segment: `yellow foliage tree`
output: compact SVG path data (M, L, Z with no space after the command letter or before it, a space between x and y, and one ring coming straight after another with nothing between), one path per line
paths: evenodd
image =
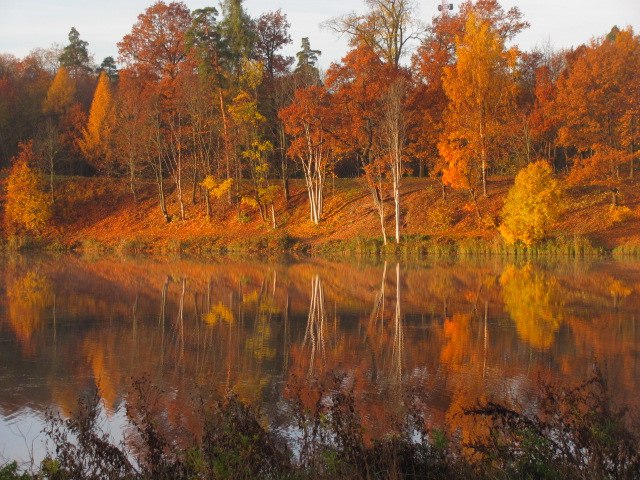
M443 86L449 101L446 113L446 127L438 147L446 165L443 171L443 182L455 188L468 189L475 201L475 171L480 171L484 195L486 195L486 178L490 155L507 120L515 93L515 68L518 56L517 50L505 48L504 41L499 32L488 23L471 12L465 24L465 33L462 38L456 37L457 63L444 69Z
M109 78L104 71L100 75L91 106L87 126L82 131L82 135L77 142L80 149L85 156L96 168L104 170L106 167L105 162L108 152L108 142L111 123L108 119L112 113L112 98L110 82Z
M76 90L75 84L70 77L68 70L64 67L60 67L57 72L52 83L47 92L46 98L43 103L43 112L47 114L64 114L73 103Z
M221 198L225 193L229 192L233 184L233 179L229 178L222 181L217 180L213 175L207 175L200 183L201 186L205 188L206 192L207 214L208 219L211 220L211 216L210 197L212 196L217 199Z
M561 210L562 190L558 181L554 178L550 165L545 161L537 161L522 169L516 177L514 186L510 190L502 211L503 223L499 228L500 232L507 243L512 244L519 241L528 246L532 245L544 239L547 234L549 226L555 222Z
M7 179L6 190L5 221L10 230L21 229L38 232L44 227L51 216L51 199L44 191L42 187L42 179L40 174L29 165L33 162L33 141L19 144L20 151L14 159Z

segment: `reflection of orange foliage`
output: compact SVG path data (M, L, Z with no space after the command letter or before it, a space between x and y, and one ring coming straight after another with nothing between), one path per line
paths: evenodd
M613 310L611 296L623 297L640 276L640 266L629 264L606 265L606 275L598 264L541 269L535 266L503 268L499 261L470 263L434 262L426 268L401 268L402 319L395 324L396 275L383 275L383 266L342 264L317 259L288 265L251 262L203 263L188 261L115 261L107 259L86 262L76 257L41 263L33 273L6 278L8 312L15 312L1 321L15 331L14 321L25 316L18 311L35 311L40 318L27 332L37 332L52 304L51 288L55 288L60 325L44 392L65 414L74 409L78 395L89 387L87 372L101 390L107 410L113 407L129 380L145 375L172 393L164 408L171 409L171 418L191 418L185 402L194 381L222 394L231 389L244 401L263 402L269 410L280 393L280 382L294 376L305 387L303 403L312 410L319 397L308 377L336 371L346 374L343 389L353 389L366 440L389 431L406 406L403 395L409 390L426 395L426 423L435 428L446 427L469 438L474 427L468 418L459 416L461 406L472 406L477 398L502 399L506 390L522 401L539 376L576 383L585 377L593 357L608 359L607 373L619 389L614 395L629 398L637 391L637 356L640 337L632 319L638 307L638 291L632 291ZM562 320L568 334L545 336L549 324L533 321L541 317ZM32 333L29 342L43 356L52 353L52 342ZM243 292L259 292L254 302L243 302ZM505 315L511 315L517 328L504 328ZM316 315L308 318L314 292L316 296ZM548 344L544 356L531 349ZM395 334L398 324L403 332L399 343ZM162 291L167 281L163 317ZM183 295L180 280L186 278L186 290ZM487 323L483 315L485 301L488 305ZM400 377L396 368L400 357L402 368ZM527 315L517 313L518 302ZM182 321L179 316L181 298L183 306ZM78 322L78 328L68 328L71 322ZM216 321L206 320L212 311ZM394 346L402 351L394 358Z
M14 281L10 279L7 285L8 311L8 321L14 333L25 351L32 352L35 347L31 344L32 337L36 330L40 328L45 314L45 310L51 301L51 287L47 280L32 270L22 277Z
M114 352L116 340L112 334L100 341L92 338L85 339L83 346L83 352L89 363L93 374L95 384L103 400L107 412L112 413L115 409L119 384L118 380L119 376L119 369L116 361L109 358L110 352Z
M455 369L469 363L475 354L471 346L471 315L459 313L461 314L454 314L452 318L446 320L444 326L444 334L446 341L440 352L440 360L451 368Z

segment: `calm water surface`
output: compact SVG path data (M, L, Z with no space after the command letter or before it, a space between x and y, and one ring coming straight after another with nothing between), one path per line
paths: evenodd
M358 398L365 425L371 431L380 430L399 407L400 392L408 387L420 391L427 400L430 424L454 431L465 430L464 420L456 412L478 399L508 400L531 407L540 381L574 385L588 377L596 363L604 370L616 399L637 410L640 402L640 264L613 262L510 263L501 259L412 263L335 263L321 260L284 264L223 259L218 261L91 260L67 256L0 258L0 450L0 459L41 458L45 451L42 430L48 410L68 416L80 395L98 387L104 404L103 424L121 439L125 408L132 378L146 376L172 393L168 410L179 413L195 382L222 392L233 391L244 401L259 403L275 424L287 426L285 404L292 380L299 386L330 372L343 372Z

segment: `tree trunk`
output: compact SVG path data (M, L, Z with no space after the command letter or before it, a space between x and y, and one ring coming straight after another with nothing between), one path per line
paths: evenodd
M194 167L193 177L192 184L192 194L191 201L192 205L196 205L196 199L197 179L197 169L195 164Z
M383 239L383 244L386 246L388 242L385 225L385 214L383 193L382 179L383 178L379 177L377 186L373 179L367 175L367 183L369 187L375 207L378 213Z
M272 203L271 205L271 213L273 229L275 230L277 227L275 213L274 205Z
M158 156L158 169L156 173L159 193L159 198L160 208L164 218L167 223L169 223L171 219L170 215L169 215L166 207L166 203L164 191L164 186L162 166L162 159Z
M207 189L205 189L204 194L206 209L206 213L207 219L210 223L211 222L212 216L211 205L209 193Z
M133 161L130 157L129 166L129 183L130 189L133 195L134 200L137 204L137 194L135 188L135 171L133 163Z
M399 244L400 242L400 202L399 183L399 179L394 179L393 186L394 193L395 215L395 231L396 243Z
M485 139L484 126L484 122L481 118L480 130L481 152L481 166L482 176L483 194L486 198L487 195L486 182L486 150Z
M284 128L280 122L279 127L280 153L281 157L281 169L283 188L283 194L285 202L287 204L290 198L288 167L287 157L285 152L286 146L286 138Z
M229 136L228 128L225 105L224 104L224 100L221 89L219 89L219 98L220 108L223 126L223 148L225 157L226 169L226 173L227 179L231 178L230 163L230 148L231 148ZM231 204L232 196L232 189L228 189L228 198L229 204Z
M51 200L52 204L55 203L54 188L54 167L53 162L51 162L50 167L50 188Z

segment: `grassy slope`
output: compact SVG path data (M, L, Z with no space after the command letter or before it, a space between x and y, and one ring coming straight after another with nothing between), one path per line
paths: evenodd
M303 183L299 180L292 181L292 197L287 207L281 200L276 206L279 229L275 232L261 221L257 212L249 212L249 221L239 222L236 209L229 206L225 199L214 201L214 220L207 222L202 199L198 195L196 205L192 205L190 192L185 196L187 220L179 220L175 194L168 194L168 209L174 217L170 223L165 223L159 210L154 183L141 185L137 203L123 182L104 178L63 178L58 180L58 197L53 224L45 233L46 238L70 246L97 244L118 248L125 244L144 243L147 248L159 251L176 249L179 243L207 240L210 244L235 246L242 249L262 239L266 242L285 237L292 238L297 245L315 248L328 242L349 242L356 238L372 239L381 237L378 217L373 208L369 193L361 180L341 179L327 185L324 221L318 227L309 222L309 209ZM457 240L467 238L497 239L499 235L492 223L498 223L500 210L512 179L494 178L489 182L489 198L479 200L484 219L481 223L473 211L469 211L468 196L465 192L450 192L446 200L442 200L439 184L433 180L406 178L402 190L402 235ZM579 235L608 248L626 244L640 244L640 194L637 182L628 180L621 192L622 203L632 209L632 218L613 225L609 208L610 195L603 189L596 187L581 187L568 190L564 213L551 234L570 236ZM393 235L392 200L388 199L387 234Z

